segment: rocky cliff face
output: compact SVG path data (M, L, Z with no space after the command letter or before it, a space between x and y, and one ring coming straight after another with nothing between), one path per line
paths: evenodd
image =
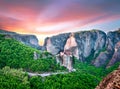
M74 71L76 70L74 69L73 68L73 56L65 53L64 52L60 52L60 54L56 55L56 61L58 65L58 63L62 66L63 66L67 68L69 72Z
M51 53L55 55L59 53L61 53L59 52L64 50L64 48L66 41L69 37L69 34L71 33L67 33L65 34L59 34L59 35L48 38L45 39L45 42L44 47L46 47L46 50Z
M104 78L100 83L95 89L120 89L120 68L118 68L118 69L114 71Z
M74 57L75 56L82 62L88 62L96 66L96 67L105 66L110 66L119 61L120 60L118 56L119 56L119 52L118 48L120 47L117 48L117 52L115 51L116 49L115 47L120 40L120 31L108 32L107 34L102 31L98 30L92 30L90 31L84 31L73 33L75 35L72 37L70 37L71 33L62 34L58 35L48 38L45 40L45 44L46 50L50 52L55 55L59 53L64 51L66 49L71 47L72 46L73 48L75 44L76 48L73 52L74 53ZM114 58L116 59L117 57L117 60L114 60ZM114 56L115 54L116 58ZM72 41L71 43L69 42ZM112 61L113 60L115 61Z
M120 41L118 42L117 42L115 46L114 53L111 60L109 62L107 66L109 67L109 66L113 65L118 62L120 62Z
M84 32L75 33L75 37L77 42L79 51L78 50L79 57L81 61L85 62L87 57L90 57L92 54L93 58L99 51L100 49L101 51L103 47L104 48L106 44L106 34L104 32L96 30L91 30L93 31L82 31Z
M8 37L13 38L21 42L26 45L30 46L34 48L41 49L41 47L39 46L37 37L34 35L26 35L20 34L13 32L6 31L4 30L0 30L0 34L5 34L6 36L6 37L10 38Z

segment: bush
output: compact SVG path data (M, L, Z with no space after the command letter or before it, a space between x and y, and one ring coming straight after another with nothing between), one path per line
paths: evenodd
M28 80L28 77L26 73L21 70L23 69L17 69L19 70L14 69L10 69L10 67L4 67L4 68L0 70L0 89L30 89L30 84Z

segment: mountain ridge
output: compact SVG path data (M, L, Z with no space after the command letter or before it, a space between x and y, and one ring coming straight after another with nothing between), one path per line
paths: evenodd
M119 29L115 31L111 31L107 33L104 33L106 32L99 30L94 30L96 29L88 31L73 32L75 40L77 44L77 47L78 51L77 56L79 57L78 59L82 62L88 62L97 67L99 67L103 66L108 67L113 65L118 62L120 62L118 58L116 61L114 58L115 61L111 63L109 63L111 59L112 61L113 59L113 55L115 55L115 48L116 44L120 41L120 32L119 34L120 29ZM69 37L71 33L62 33L64 34L60 34L50 37L46 38L45 41L44 46L48 52L49 52L55 55L60 53L60 52L64 51L65 45L67 41L70 37ZM118 50L120 46L119 46L117 50ZM48 41L49 39L49 43ZM119 53L118 51L117 53Z
M120 50L120 45L116 46L120 41L120 29L119 29L115 31L109 31L108 33L104 33L106 32L99 30L97 30L93 29L95 30L85 31L73 32L75 40L75 41L77 45L76 49L72 52L74 52L74 56L82 62L86 62L91 64L97 67L103 67L103 66L108 68L109 67L120 61L119 54L120 56L119 48ZM2 30L0 30L0 34L6 34L6 37L11 37L27 45L37 49L47 51L55 55L59 54L60 52L64 52L65 46L66 44L69 45L67 42L67 41L70 37L70 34L72 33L66 33L55 35L51 37L47 37L44 42L44 45L39 47L38 40L35 35L26 35L20 34L13 32L6 31ZM115 51L116 50L118 51Z
M38 40L36 36L35 35L27 34L19 34L15 32L12 32L0 29L0 34L3 34L7 36L5 37L12 38L13 38L21 42L26 45L30 46L37 49L41 49L41 47L38 43Z

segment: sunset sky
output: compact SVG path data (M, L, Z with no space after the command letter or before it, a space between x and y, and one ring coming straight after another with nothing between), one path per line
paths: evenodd
M10 31L12 31L25 34L33 34L37 36L39 38L40 44L42 44L45 37L50 36L61 33L67 32L71 32L85 30L95 29L99 29L105 31L115 30L119 28L120 28L120 0L0 0L0 29L4 29Z

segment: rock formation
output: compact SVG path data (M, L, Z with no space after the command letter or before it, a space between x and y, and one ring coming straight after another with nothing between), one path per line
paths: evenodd
M118 68L118 69L107 75L107 77L105 77L95 89L120 89L120 68Z
M67 53L65 52L70 52L71 54L72 55L76 57L78 59L79 59L78 48L76 40L74 36L74 33L71 33L69 37L66 42L65 46L64 47L64 52Z
M65 52L59 52L61 53L56 55L56 59L57 63L60 63L60 65L66 67L69 71L69 72L73 71L73 56L69 54L63 53Z
M72 32L66 42L65 46L64 47L64 51L62 52L59 53L61 54L56 55L56 60L58 64L59 62L61 66L64 66L70 71L74 70L73 69L73 56L77 57L78 59L79 57L77 53L78 49L76 41L74 37L74 35Z
M110 57L107 51L103 52L101 52L98 57L94 60L93 65L95 65L97 67L104 66L109 58Z
M75 34L71 33L69 38L68 38L66 43L64 47L64 50L67 50L73 47L76 47L77 45L76 41L74 37L74 35Z
M6 38L13 38L29 46L39 49L46 50L52 54L55 55L60 54L60 52L65 52L63 53L70 52L71 52L73 56L74 56L82 62L87 62L94 65L94 66L99 67L103 66L108 67L115 64L115 63L120 62L120 51L119 47L120 37L120 30L115 31L111 31L106 34L105 32L99 30L83 31L77 32L70 34L72 33L67 33L61 34L47 38L45 40L44 46L42 47L38 45L38 39L33 35L23 35L12 32L1 30L0 29L0 34L6 34ZM119 46L116 46L117 45Z
M34 52L33 59L36 60L40 58L40 56L35 50Z
M34 35L30 35L24 34L26 35L20 34L13 32L2 30L0 30L0 34L5 34L7 38L8 37L13 38L21 42L26 45L30 46L37 49L41 49L41 47L39 46L37 37Z
M120 62L120 40L115 46L114 52L115 51L113 55L111 60L109 62L107 66L109 67L109 66L113 65L118 62Z
M51 39L49 37L47 40L46 50L52 54L54 55L60 51L54 46L53 45L51 42Z
M113 51L115 50L115 46L120 40L120 33L119 29L118 31L109 32L106 34L105 32L98 30L92 30L90 31L86 31L76 32L70 35L70 33L60 34L49 38L50 42L47 42L48 39L45 40L44 48L45 46L46 48L46 50L55 55L60 53L61 52L65 52L63 51L67 50L73 53L74 56L78 58L81 62L88 62L92 64L97 67L103 66L110 66L115 63L119 61L118 60L115 62L110 60L113 60L113 55L114 55L119 52L117 52ZM51 46L48 46L49 45ZM109 65L108 64L109 62Z
M48 38L45 39L44 47L46 48L47 52L49 50L50 53L55 54L55 55L61 52L62 51L64 50L64 45L65 45L66 41L69 38L69 35L70 33L66 33L66 34L59 34L59 35ZM50 47L54 48L54 51L53 51L53 49L51 49L48 47L49 43L52 45ZM50 42L48 42L48 39ZM54 51L56 51L54 52ZM57 52L55 53L55 52ZM49 49L48 48L49 48Z

